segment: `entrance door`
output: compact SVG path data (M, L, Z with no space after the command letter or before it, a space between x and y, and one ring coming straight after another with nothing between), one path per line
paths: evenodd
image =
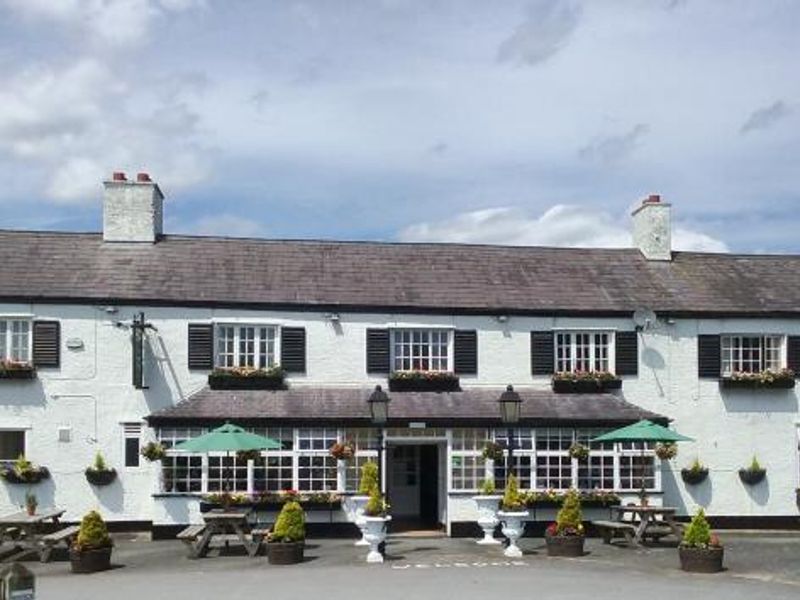
M396 531L400 529L423 529L434 528L438 525L439 469L439 455L438 448L434 443L425 445L402 445L390 446L388 466L388 491L393 519L391 528Z

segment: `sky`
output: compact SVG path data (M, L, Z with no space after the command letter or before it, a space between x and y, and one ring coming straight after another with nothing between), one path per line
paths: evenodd
M784 0L539 0L491 2L471 0L0 0L0 178L0 228L99 231L101 224L102 181L114 171L149 172L165 192L165 229L169 233L281 238L359 239L617 247L630 245L630 209L654 192L673 205L674 247L687 250L800 253L800 35L800 1Z

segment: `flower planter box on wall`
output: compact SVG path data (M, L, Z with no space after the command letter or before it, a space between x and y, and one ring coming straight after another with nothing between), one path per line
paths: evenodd
M249 502L239 502L231 504L230 508L234 510L238 508L246 508L258 511L279 511L285 502L265 502L251 501ZM301 507L306 511L332 511L341 509L342 505L341 498L330 502L309 501L300 502ZM211 510L222 508L222 505L219 503L202 500L199 507L200 513L205 513Z
M613 506L619 506L622 502L618 499L613 500L581 500L581 506L584 508L607 508ZM526 504L527 508L537 508L535 509L548 508L559 509L563 506L563 501L553 500L537 500Z
M621 389L622 383L622 379L600 380L572 380L552 379L552 390L557 393L599 393Z
M280 390L286 388L284 377L283 375L261 375L239 376L222 373L213 373L209 375L208 382L210 388L216 390Z
M395 392L443 392L460 391L460 379L456 376L451 375L449 376L444 376L426 377L422 376L416 377L390 377L389 382L389 390Z
M755 379L722 378L718 381L721 389L736 389L757 390L761 389L765 390L772 389L791 389L795 387L795 378L778 378L772 381L763 381Z
M30 380L36 378L36 370L32 365L27 367L0 368L0 380Z

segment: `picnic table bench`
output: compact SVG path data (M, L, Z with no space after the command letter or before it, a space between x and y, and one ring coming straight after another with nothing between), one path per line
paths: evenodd
M68 549L72 542L77 536L80 530L80 525L72 525L43 536L41 538L42 547L40 551L40 561L44 563L49 561L50 556L53 550L59 543L64 543Z
M616 521L604 520L592 521L592 523L601 535L605 544L610 544L612 540L616 537L622 536L628 544L633 543L636 532L636 528L632 524Z
M249 514L247 511L212 511L202 514L206 524L190 525L180 532L176 537L186 544L189 550L189 557L193 559L206 556L213 540L223 540L226 545L232 541L241 543L250 557L255 556L260 548L263 537L267 534L262 530L256 530L249 535L245 531Z
M38 511L34 515L30 515L25 512L18 512L0 517L0 541L7 538L18 550L5 559L9 561L13 561L33 552L38 553L41 561L45 562L49 561L53 547L59 543L64 542L68 544L77 533L77 526L66 527L46 535L42 532L48 522L58 524L60 518L66 510L55 508L51 508Z
M669 507L643 506L630 505L611 507L612 519L607 521L593 521L593 524L601 534L605 543L610 543L616 537L623 537L628 544L642 544L645 539L658 540L662 537L675 534L679 539L683 532L683 526L675 520L676 509Z

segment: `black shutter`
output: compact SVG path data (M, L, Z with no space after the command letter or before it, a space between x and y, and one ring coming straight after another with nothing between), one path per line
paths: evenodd
M795 377L800 377L800 337L796 336L788 336L787 341L787 367L795 372Z
M554 372L554 333L551 331L543 331L537 332L535 331L531 333L531 367L533 375L552 375Z
M620 331L615 334L615 367L616 375L620 376L631 375L638 375L638 333L635 331Z
M390 373L390 333L388 329L367 329L366 334L366 363L367 373Z
M58 368L60 365L60 322L56 321L33 321L33 344L32 353L33 363L36 367L53 368Z
M719 378L721 373L721 344L719 335L698 335L698 377L703 378Z
M454 372L457 374L476 375L478 371L478 360L477 331L473 330L456 330L454 333Z
M213 368L213 332L214 334L213 324L195 323L188 323L188 369L208 370Z
M299 327L281 327L281 359L280 363L284 371L288 373L306 373L306 332L305 328Z

